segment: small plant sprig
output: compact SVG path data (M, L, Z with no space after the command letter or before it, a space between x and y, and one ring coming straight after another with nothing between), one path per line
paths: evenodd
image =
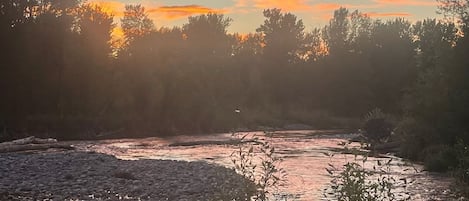
M272 189L276 189L281 181L283 180L286 175L284 170L278 167L281 159L275 156L275 147L270 142L265 139L253 136L253 140L248 140L249 144L245 142L248 135L244 135L240 137L240 141L236 150L231 155L231 160L234 166L235 171L251 181L255 184L256 192L253 198L256 201L268 201ZM233 136L237 137L238 133L233 133ZM265 133L265 136L269 137L269 133Z
M354 154L354 162L348 162L340 169L329 163L329 167L325 169L332 178L330 182L330 187L324 190L324 197L328 199L336 199L339 201L379 201L410 200L411 198L407 193L398 193L393 190L398 182L395 178L390 175L392 158L384 162L381 160L377 160L372 171L366 169L365 165L368 159L366 152L360 161L357 158L357 154ZM325 154L333 158L334 154ZM406 183L405 179L402 180Z
M389 118L388 115L387 115L379 108L375 108L369 112L365 115L364 120L365 122L369 121L373 119L384 119Z

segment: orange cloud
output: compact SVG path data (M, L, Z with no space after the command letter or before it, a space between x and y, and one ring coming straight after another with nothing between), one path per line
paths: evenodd
M305 0L254 0L254 3L255 7L262 8L277 8L281 9L285 11L300 11L309 10L313 7L307 4Z
M314 12L330 12L338 9L342 7L349 9L361 9L365 8L366 9L379 7L379 6L372 4L346 4L328 3L320 3L312 6Z
M348 7L345 5L330 3L324 3L322 4L318 4L314 5L314 9L317 11L329 11L339 9L341 7Z
M235 7L244 7L248 6L248 2L249 4L248 0L238 0L236 3Z
M217 13L224 13L227 11L219 9L214 9L197 5L184 5L182 6L164 6L152 9L149 9L148 12L153 13L163 14L165 18L170 19L176 19L185 17L190 16L196 14Z
M413 16L409 13L405 12L395 12L381 13L373 12L369 12L364 14L370 17L406 17Z
M376 3L383 5L392 5L415 6L434 6L439 5L437 4L439 3L434 0L375 0Z
M264 8L262 9L271 8L279 8L285 11L320 11L318 12L330 11L338 9L341 7L350 8L364 8L379 7L374 4L362 4L364 5L359 4L355 5L356 4L350 4L328 3L321 3L313 4L305 0L238 0L236 5L237 7L248 6L253 6L257 8ZM381 0L374 0L379 1Z

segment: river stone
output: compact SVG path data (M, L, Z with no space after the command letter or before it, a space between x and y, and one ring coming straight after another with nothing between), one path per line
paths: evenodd
M230 169L204 162L193 162L162 160L121 160L105 154L85 152L69 151L65 152L55 152L32 154L12 153L0 154L0 200L115 200L119 199L126 200L246 200L245 195L252 193L246 187L252 185L245 179Z

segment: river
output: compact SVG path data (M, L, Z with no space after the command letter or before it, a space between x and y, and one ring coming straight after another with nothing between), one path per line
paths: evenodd
M331 200L324 196L324 190L330 186L331 177L326 170L330 164L340 168L347 162L358 160L354 156L337 153L337 149L344 148L341 144L354 135L335 131L327 131L313 130L311 131L279 131L270 133L268 138L263 132L250 132L238 133L237 137L246 135L250 138L258 137L265 138L276 150L275 155L283 160L277 166L283 169L286 173L280 186L273 191L276 196L277 200L297 200L301 201L320 200ZM221 142L229 142L234 139L232 133L190 136L181 136L166 138L160 138L156 137L140 139L124 139L83 142L76 145L79 149L109 154L125 160L152 159L160 159L194 161L204 161L229 167L233 167L230 155L241 145L225 144ZM378 161L386 161L392 159L388 173L395 178L399 187L395 191L403 195L410 196L411 200L452 200L454 196L449 187L453 181L448 177L440 174L426 172L421 165L409 163L399 158L389 155L378 158L369 157L363 165L371 169ZM171 145L185 145L183 146L169 146Z

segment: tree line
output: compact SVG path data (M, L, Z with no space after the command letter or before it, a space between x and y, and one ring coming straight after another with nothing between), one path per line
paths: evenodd
M117 47L110 34L117 24L113 15L104 11L101 7L77 0L8 0L0 2L0 42L4 51L0 52L0 126L3 139L33 134L68 139L93 138L102 133L120 131L127 137L225 131L238 127L253 129L263 126L279 127L291 123L304 123L316 128L355 127L357 120L375 107L399 118L397 131L408 144L402 151L415 159L427 156L419 149L423 147L452 146L461 141L468 142L469 97L468 64L468 1L441 0L439 11L452 20L427 19L413 22L400 18L389 20L373 19L363 13L342 8L335 11L328 24L323 27L306 30L303 21L293 14L277 9L266 9L263 13L265 20L252 34L227 33L232 20L222 14L212 13L189 17L187 22L178 28L157 27L141 5L126 5L124 16L119 22L125 36Z

